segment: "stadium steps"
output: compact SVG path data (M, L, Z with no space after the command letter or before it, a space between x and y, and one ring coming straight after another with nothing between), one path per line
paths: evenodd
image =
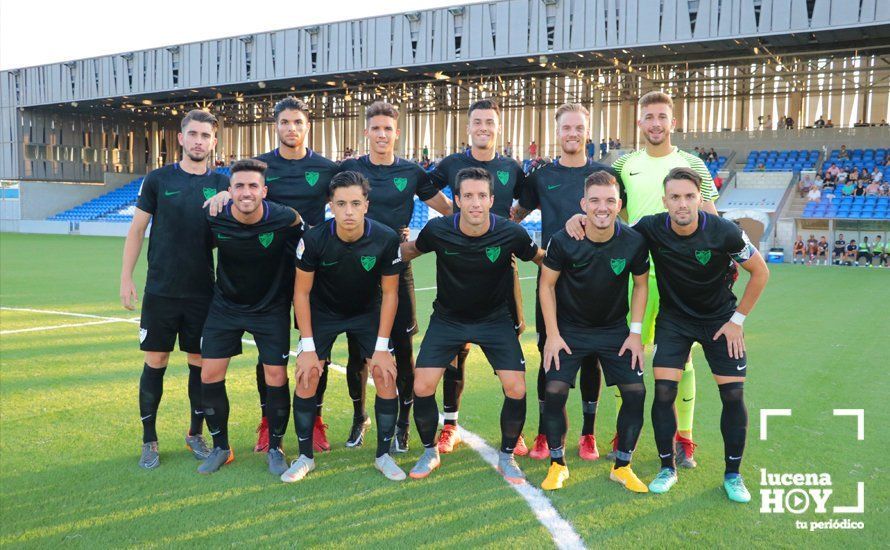
M56 214L47 219L57 221L72 221L77 222L94 221L116 212L135 203L143 178L139 177L121 187L72 208Z

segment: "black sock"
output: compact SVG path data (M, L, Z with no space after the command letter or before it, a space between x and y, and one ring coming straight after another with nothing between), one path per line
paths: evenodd
M536 382L538 405L539 410L538 435L545 434L545 427L544 413L546 389L546 374L543 367L543 358L540 363Z
M268 392L265 380L265 371L262 362L258 359L256 366L256 383L261 410L262 417L266 417L267 415L266 409Z
M322 412L324 397L326 390L328 378L328 374L330 361L325 361L323 367L319 380L316 393L316 416L320 419L322 416Z
M201 434L203 430L204 414L202 400L201 373L201 367L189 364L188 395L191 410L190 415L190 424L189 435L194 435Z
M598 401L601 389L602 379L601 371L595 359L585 359L582 363L581 371L579 377L579 386L582 402L582 409L583 421L581 435L594 435L595 431L595 423Z
M569 384L561 381L549 381L546 385L546 389L543 412L543 427L551 454L551 460L564 466L565 462L563 457L567 427L567 419L565 407L569 392Z
M364 421L368 416L366 410L366 392L368 376L369 375L366 363L361 356L360 348L355 338L348 334L347 336L348 348L348 360L346 368L346 377L348 392L352 400L354 421Z
M213 446L223 449L229 449L228 432L229 403L226 390L225 380L222 381L202 384L202 400L204 408L205 418L211 435L213 439Z
M163 392L163 379L166 367L154 369L145 364L140 378L139 389L139 403L140 415L143 426L143 443L153 442L158 440L156 429L156 418L159 405Z
M668 380L655 380L655 396L652 408L651 415L656 444L661 462L662 468L666 467L675 469L674 450L674 440L677 429L676 411L674 406L679 382Z
M500 417L500 421L502 438L500 451L508 453L512 453L516 445L518 439L522 432L526 415L526 396L519 399L509 398L505 394Z
M396 384L398 392L398 403L399 407L397 425L404 430L409 426L411 410L413 402L414 369L413 346L411 337L407 335L398 339L391 340L393 346L397 372Z
M269 426L269 449L276 449L281 447L282 438L286 433L291 411L289 384L287 380L283 386L273 386L267 385L266 409Z
M723 404L721 419L721 431L724 439L725 455L725 474L738 474L740 467L744 450L747 431L748 417L743 395L744 382L734 382L719 385L720 396Z
M376 458L389 453L391 442L394 435L396 422L399 406L399 402L398 398L386 399L382 398L378 395L375 400L375 418L377 426L377 445Z
M621 394L622 402L617 419L618 446L616 454L615 467L621 467L626 466L630 463L632 454L637 444L644 420L645 385L641 383L637 384L623 384L618 386Z
M313 431L316 415L316 397L302 398L295 394L293 398L293 414L295 427L298 437L299 453L309 458L314 458L313 447Z
M436 401L435 394L424 397L416 396L414 406L414 418L417 431L422 443L425 448L431 448L435 446L435 436L438 423L438 409Z
M444 425L457 425L458 421L457 416L464 385L465 368L465 364L469 351L467 348L462 348L457 355L455 360L452 364L452 368L446 368L443 381L443 410L445 418Z

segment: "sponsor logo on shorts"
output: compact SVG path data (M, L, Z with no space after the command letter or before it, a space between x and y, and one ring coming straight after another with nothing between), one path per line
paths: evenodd
M362 256L360 260L363 268L367 271L371 271L376 264L377 259L376 256Z
M305 178L307 182L310 186L315 186L319 179L319 173L315 171L306 171L305 174Z
M398 177L393 177L393 183L397 190L401 192L405 190L407 186L408 182L408 178Z

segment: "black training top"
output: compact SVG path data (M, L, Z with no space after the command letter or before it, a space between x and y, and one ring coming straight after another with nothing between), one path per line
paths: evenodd
M566 324L575 328L594 328L626 325L629 303L627 288L630 275L642 275L649 270L649 255L645 239L637 232L620 221L616 221L614 235L607 241L599 243L586 238L579 241L569 236L565 229L556 232L548 243L543 265L561 273L555 288L559 325Z
M513 272L511 254L525 261L533 260L538 248L530 236L522 227L499 216L491 215L489 232L477 237L466 236L459 228L460 214L430 220L421 231L415 243L419 252L436 252L437 295L433 306L437 313L458 320L473 322L508 313L507 301L513 290Z
M152 216L148 250L148 268L145 292L161 296L176 298L208 297L212 294L214 281L212 249L202 206L205 200L228 188L229 184L226 176L209 170L203 175L189 174L176 163L154 170L145 176L139 194L136 207Z
M207 222L213 234L213 241L217 249L217 283L214 297L228 307L244 313L264 312L288 303L292 292L292 261L288 254L286 241L301 230L300 226L292 226L297 216L293 209L264 199L262 203L263 216L259 222L249 225L241 223L233 217L231 203L217 216L206 215Z
M584 195L584 182L591 173L603 170L615 176L615 172L608 166L592 161L581 167L564 167L558 161L549 163L537 169L528 176L519 198L519 205L529 211L540 208L542 225L542 243L547 243L552 235L564 227L570 217L581 212L580 202Z
M355 242L343 242L336 233L336 221L332 219L306 231L296 250L296 266L299 270L316 273L310 296L311 309L334 315L353 316L370 312L377 308L381 297L380 281L382 276L399 274L403 267L399 245L400 238L391 228L365 217L364 234Z
M491 161L480 161L474 158L469 149L467 151L450 155L441 161L430 175L434 184L440 189L450 187L453 193L457 173L464 168L477 167L486 169L492 177L494 184L494 204L490 211L499 217L509 218L513 199L518 198L521 191L525 184L525 175L519 163L514 159L497 154ZM454 212L460 211L455 201Z
M306 154L303 158L296 160L287 159L281 156L277 147L274 151L255 157L269 166L265 174L268 191L265 199L291 207L299 213L306 224L313 226L324 222L325 206L328 201L330 179L341 170L338 164L308 149Z
M699 211L698 227L694 233L688 236L680 236L672 230L668 213L645 216L633 227L645 237L654 263L660 299L659 313L705 321L724 320L734 312L736 305L736 297L725 282L733 260L741 264L758 252L741 228L729 220Z
M432 183L427 173L418 165L397 157L392 165L376 165L371 162L369 156L365 155L357 159L348 159L342 162L340 166L342 171L354 171L362 174L368 179L370 186L368 217L386 225L398 232L409 225L414 210L414 196L416 195L423 201L429 200L437 194L438 190Z

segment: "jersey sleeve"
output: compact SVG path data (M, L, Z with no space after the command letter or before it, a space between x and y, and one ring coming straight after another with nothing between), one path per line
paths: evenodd
M621 175L625 164L630 157L630 154L626 154L621 156L612 163L611 168L611 172L616 179L619 185L619 194L625 209L627 205L627 195L625 185Z
M398 236L394 234L389 237L383 253L381 275L385 276L398 274L403 270L404 266L401 258L400 245Z
M523 191L528 185L527 177L521 166L517 162L516 169L516 183L513 190L513 199L519 199Z
M431 223L427 223L421 230L415 242L415 246L420 252L425 253L432 251L434 249L433 240L435 222Z
M319 246L307 231L300 240L296 248L295 264L296 268L306 272L313 272L317 269L320 251Z
M439 189L432 179L430 174L418 166L416 175L417 179L417 184L415 193L421 201L427 201L438 195Z
M514 254L523 261L531 261L537 255L538 247L529 233L518 224L514 224L515 237L514 240Z
M565 257L561 242L557 239L551 237L548 243L543 261L543 265L555 271L562 271L564 267Z
M217 193L223 191L227 191L230 186L230 181L229 177L224 174L218 173L217 178L216 187Z
M752 244L747 235L741 228L729 222L733 226L728 228L724 251L729 254L732 259L739 263L743 263L759 252L753 244Z
M158 181L153 173L148 173L144 178L139 191L136 207L145 212L154 215L157 207L158 185Z
M434 186L441 190L449 186L448 175L447 177L449 159L445 158L437 164L434 170L427 175Z
M684 157L687 161L692 169L702 178L701 189L702 200L707 201L714 202L719 198L719 194L717 190L710 172L704 162L697 156L681 151Z
M537 209L540 205L540 199L537 187L538 187L539 171L535 171L527 176L519 193L519 205L523 208L529 211Z
M636 251L631 259L630 268L631 273L636 276L642 275L649 271L650 267L649 253L644 240L641 239Z

